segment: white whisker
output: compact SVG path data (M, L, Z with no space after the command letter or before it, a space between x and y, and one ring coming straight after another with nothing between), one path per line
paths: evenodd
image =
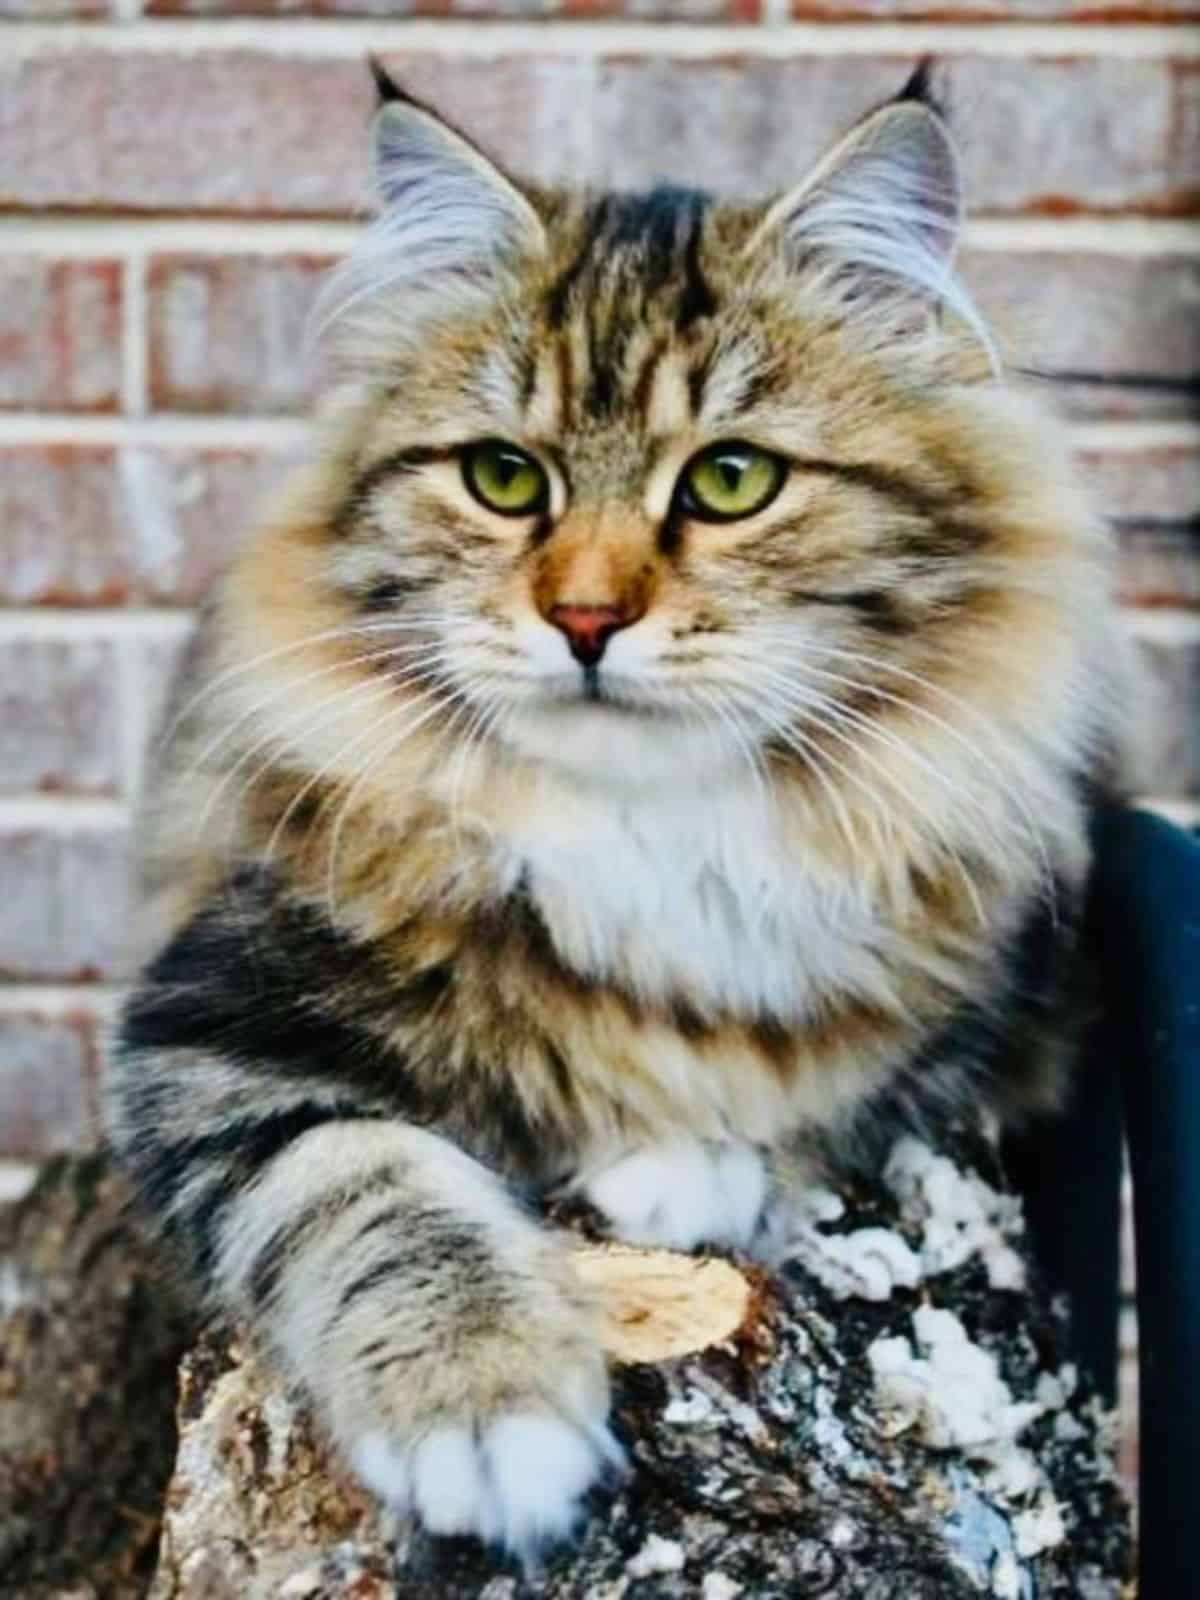
M694 685L687 691L709 708L728 729L740 754L746 763L765 809L770 805L770 778L761 754L755 747L737 721L731 705L722 703L716 693Z
M990 773L996 781L998 795L1016 808L1029 840L1037 855L1043 886L1049 898L1052 913L1057 921L1057 891L1043 832L1017 785L1011 779L977 742L968 739L950 723L923 707L880 688L874 682L856 686L867 690L881 699L894 704L940 730ZM857 653L820 645L824 657L849 661L880 673L889 672L938 696L955 709L969 716L991 735L995 732L992 723L978 708L925 677L910 670Z
M509 706L500 696L494 696L484 700L464 731L451 768L449 790L449 812L452 830L458 835L460 829L460 805L470 759L482 750L484 744Z
M396 692L397 686L393 680L381 681L373 676L365 682L358 682L320 699L315 707L310 702L298 713L283 719L247 748L223 773L206 797L197 825L197 836L202 832L218 801L238 774L262 752L274 750L278 753L286 750L288 741L296 734L303 736L315 731L335 717L357 707L361 701L367 704ZM250 778L238 791L239 798L247 792L268 764L269 760L254 768ZM214 750L212 746L188 769L190 773L198 770ZM279 696L273 695L253 709L259 711ZM243 716L234 727L247 720Z
M996 830L995 824L979 797L940 770L920 752L877 722L845 705L825 699L821 703L824 715L834 717L841 723L858 729L867 735L878 740L904 760L912 763L932 778L935 784L947 794L958 797L966 802L971 816L983 820L996 844L1003 848L1006 841ZM851 691L869 690L869 686L835 673L830 673L805 665L805 677L814 677ZM785 685L790 681L784 674L771 673Z
M280 684L242 711L190 761L180 776L185 780L208 765L212 758L236 733L245 723L259 716L276 702L287 697L300 687L356 666L382 661L399 659L404 645L393 645L347 658L314 670ZM255 746L255 750L265 747L268 739ZM303 716L311 708L306 707ZM352 688L362 686L356 683Z
M348 818L353 812L353 801L372 773L386 760L391 758L404 742L435 716L454 705L456 716L462 699L458 691L452 689L437 697L431 696L432 702L413 720L405 724L398 734L361 769L345 793L330 833L326 877L326 903L330 922L336 922L336 885L338 853L342 831ZM338 752L336 760L339 765L352 748L364 741L362 735ZM400 709L388 714L367 732L373 737Z
M325 779L335 769L346 752L382 723L377 718L366 731L342 747L319 768L309 774L276 822L268 841L264 859L269 864L277 844L288 823L307 795ZM394 709L395 713L413 709L414 704L424 704L431 696L432 690L424 689L414 696L407 697ZM390 684L386 687L393 697L398 685ZM375 698L383 698L382 693L366 703L373 704ZM392 711L384 714L390 716Z
M851 738L829 719L829 712L837 713L837 708L827 701L818 709L800 698L794 702L794 709L803 711L823 733L838 740L889 784L908 806L913 820L921 819L932 828L963 880L981 926L986 926L988 922L977 887L951 837L943 824L931 821L928 810L890 768L863 749L861 743Z
M761 699L757 698L747 707L767 723L773 737L800 756L808 770L816 777L853 854L861 854L861 843L851 823L849 810L843 797L825 770L826 765L831 766L866 796L869 806L866 817L873 830L880 853L886 853L885 841L879 827L877 813L886 815L886 811L874 790L829 753L794 726L794 713L788 708L781 717Z
M430 616L422 618L384 619L369 623L347 624L306 636L231 665L206 681L170 719L157 736L156 745L166 745L183 723L199 705L226 684L257 669L271 661L325 642L354 639L363 635L423 630L455 620L453 616Z

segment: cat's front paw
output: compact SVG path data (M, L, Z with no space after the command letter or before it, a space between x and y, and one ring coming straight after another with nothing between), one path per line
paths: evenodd
M475 1302L469 1330L461 1320L446 1339L423 1344L419 1357L389 1367L393 1380L373 1387L373 1394L343 1390L341 1406L335 1406L335 1431L361 1480L392 1509L413 1515L434 1535L473 1535L530 1563L548 1547L569 1536L581 1518L584 1498L592 1487L613 1482L625 1471L625 1456L608 1425L609 1388L606 1364L599 1341L562 1298L545 1293L518 1309Z
M762 1226L770 1190L767 1169L761 1153L748 1143L684 1140L647 1146L633 1151L582 1180L578 1191L606 1217L614 1235L629 1243L687 1250L704 1243L751 1250Z
M353 1452L353 1465L365 1484L390 1507L414 1513L431 1533L439 1535L474 1535L527 1561L571 1534L581 1517L583 1498L594 1485L623 1473L626 1461L601 1412L586 1424L547 1412L513 1410L488 1421L457 1422L438 1425L407 1447L380 1431L365 1434Z

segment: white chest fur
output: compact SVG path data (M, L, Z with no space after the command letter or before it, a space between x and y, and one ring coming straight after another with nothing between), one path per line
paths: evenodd
M787 846L767 798L753 783L729 781L638 795L572 785L550 784L526 820L497 841L504 881L525 884L562 959L587 978L617 982L651 1000L688 999L702 1011L799 1018L829 988L875 989L883 981L882 928L866 894L797 845Z

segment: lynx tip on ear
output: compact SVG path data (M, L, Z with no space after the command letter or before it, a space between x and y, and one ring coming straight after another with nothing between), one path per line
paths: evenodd
M944 119L946 115L946 109L935 85L935 60L930 54L920 60L907 81L895 97L895 103L915 101L925 106Z
M376 88L379 105L393 102L404 101L409 99L391 77L379 58L372 54L368 56L368 65Z

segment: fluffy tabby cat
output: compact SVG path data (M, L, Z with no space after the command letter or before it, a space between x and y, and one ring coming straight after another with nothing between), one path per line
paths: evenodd
M524 1552L569 1530L583 1494L620 1455L606 1424L607 1380L591 1309L533 1202L557 1188L582 1193L628 1240L759 1249L778 1236L790 1182L925 1106L1052 1104L1060 1073L1055 1032L1074 901L1087 865L1084 794L1105 745L1112 639L1105 540L1075 487L1057 431L998 372L988 339L950 267L962 211L956 155L923 74L844 137L805 180L768 204L724 203L687 189L600 194L519 184L382 74L373 143L381 214L328 292L327 319L340 367L314 462L232 567L200 629L144 825L147 899L158 948L125 1012L108 1104L113 1139L149 1207L218 1308L256 1326L369 1485L440 1532L470 1531Z

